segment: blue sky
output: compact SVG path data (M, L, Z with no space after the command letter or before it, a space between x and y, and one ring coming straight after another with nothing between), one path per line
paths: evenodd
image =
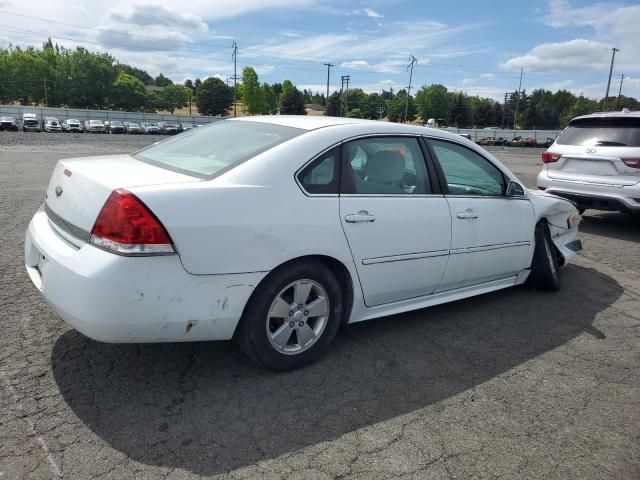
M500 99L505 91L517 89L520 67L524 68L523 88L566 89L592 97L603 97L613 45L618 48L611 91L617 93L620 74L625 73L624 93L640 98L640 2L597 2L581 0L553 0L537 2L498 1L430 1L378 0L344 2L333 0L225 0L146 1L120 0L81 2L68 0L46 1L0 0L0 44L41 44L46 35L66 46L82 45L93 50L107 50L122 62L144 68L154 75L161 72L176 81L198 77L217 76L225 80L233 74L231 43L237 41L239 71L246 65L255 66L261 81L274 82L288 78L301 88L326 91L326 61L333 63L331 89L340 88L340 75L351 75L351 85L370 92L407 87L409 54L417 58L412 87L439 82L454 90Z

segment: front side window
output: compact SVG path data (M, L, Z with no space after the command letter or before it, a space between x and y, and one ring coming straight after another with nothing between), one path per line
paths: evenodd
M347 170L343 175L345 179L342 193L396 195L427 194L431 193L430 184L425 162L417 139L410 137L372 137L346 143L343 147L343 164Z
M221 172L303 133L301 129L259 122L222 120L205 127L191 130L186 133L158 143L134 153L135 158L160 167L206 178L211 178ZM147 127L158 127L154 123Z
M463 146L454 143L431 139L429 141L443 171L450 195L501 196L505 194L506 182L503 173L486 159L479 154Z

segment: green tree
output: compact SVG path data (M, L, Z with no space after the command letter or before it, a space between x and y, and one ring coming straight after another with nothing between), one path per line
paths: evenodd
M164 87L158 95L161 109L170 111L172 115L175 109L181 108L185 106L189 100L189 89L181 85L175 84L171 84Z
M156 86L161 87L165 87L172 84L173 83L170 79L166 77L161 73L156 77L154 82Z
M281 114L298 115L306 115L306 111L304 107L304 99L302 94L297 88L293 87L293 89L289 90L287 96L283 99L282 103L283 105L280 111Z
M264 101L264 109L262 113L267 114L275 114L277 111L276 96L272 88L269 84L265 82L262 86L262 89Z
M144 109L148 100L146 88L142 81L137 78L122 71L120 71L116 80L113 85L113 88L111 96L112 106L116 109L128 111L136 111Z
M282 83L280 97L279 97L281 102L283 102L284 98L288 96L289 92L295 88L293 84L290 80L284 80Z
M144 70L124 64L117 64L116 68L121 71L140 80L145 85L153 85L154 81L153 77L147 72Z
M415 100L417 105L417 110L424 123L430 118L448 118L450 98L447 88L440 84L434 84L422 87L417 91Z
M341 103L340 96L339 92L335 92L330 95L327 104L326 110L325 112L326 116L333 116L335 117L340 115L340 109Z
M243 104L247 112L251 115L264 113L266 108L265 105L264 92L260 85L256 71L252 67L248 66L243 69L241 91Z
M449 119L448 124L461 128L468 128L472 126L472 113L468 98L464 93L461 92L454 95L450 106Z
M387 116L390 122L402 122L404 118L405 109L407 106L407 92L403 89L398 92L392 99L387 101ZM409 96L409 101L407 111L407 122L411 122L416 118L417 108L414 100L412 96Z
M233 102L233 89L227 86L220 78L211 77L202 82L197 91L196 102L199 112L204 115L225 115Z

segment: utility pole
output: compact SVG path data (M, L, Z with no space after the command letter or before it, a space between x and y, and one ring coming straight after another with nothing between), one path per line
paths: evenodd
M624 74L621 74L621 77L619 91L616 103L616 110L618 110L621 96L622 87L624 78Z
M519 105L519 101L521 94L521 86L522 82L523 68L521 67L519 84L518 91L518 95L516 99L516 105L514 117L513 129L514 131L516 130L517 122L518 109Z
M504 100L504 104L501 124L501 128L504 128L505 126L506 117L507 107L507 102L508 92L505 92Z
M237 53L238 49L237 44L234 40L233 43L233 50L232 57L234 64L234 74L233 78L234 82L234 117L238 116L237 115L237 92L236 94L237 88Z
M617 51L621 51L618 48L614 47L612 49L612 56L611 60L610 69L607 85L605 96L603 100L603 112L605 109L606 102L609 94L610 85L613 67L614 63L615 55Z
M407 71L410 71L410 76L407 94L403 123L405 123L407 118L409 101L411 86L412 80L412 76L414 65L417 63L417 59L412 55L410 55L410 62L408 66L407 67Z
M49 107L48 106L48 96L47 81L45 77L43 80L44 86L45 104L45 106Z
M323 65L327 66L327 81L326 88L325 109L325 116L327 116L328 108L329 93L330 83L330 68L335 65L330 63L326 63Z
M348 112L348 92L349 88L350 76L348 75L342 75L341 78L341 102L340 115L341 117L344 110L344 114ZM344 94L343 93L344 89L346 84L346 90Z

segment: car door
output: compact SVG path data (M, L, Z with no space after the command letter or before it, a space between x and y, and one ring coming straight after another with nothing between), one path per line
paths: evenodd
M439 292L514 276L530 266L532 245L534 233L534 211L525 194L515 197L505 195L508 179L497 166L477 152L457 142L431 138L427 140L440 171L441 181L446 188L446 196L452 218L452 238L449 261Z
M390 136L357 139L344 144L342 150L342 170L340 204L340 219L351 250L367 307L432 294L438 287L445 271L451 239L451 216L447 202L439 189L434 168L426 163L420 142L416 137Z

